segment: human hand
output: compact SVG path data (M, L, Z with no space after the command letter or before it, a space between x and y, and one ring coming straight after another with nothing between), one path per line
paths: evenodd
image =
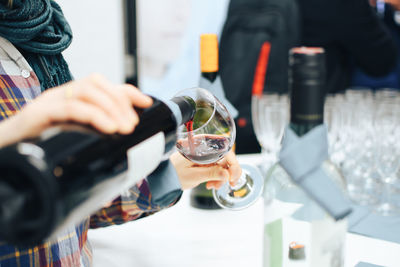
M400 0L384 0L384 2L391 5L396 11L400 11Z
M400 0L383 0L383 2L384 2L391 5L396 11L400 11ZM376 7L377 3L377 0L369 0L371 6Z
M97 74L94 74L81 80L70 82L58 87L48 90L28 104L26 104L20 112L0 124L0 131L7 125L15 135L6 140L2 139L0 145L4 145L16 142L22 139L34 137L38 136L43 130L58 123L73 121L84 124L89 124L98 130L107 134L117 133L127 134L133 131L135 127L139 122L138 116L132 107L145 108L151 106L152 102L151 98L143 94L133 86L129 85L114 85L102 76Z
M229 181L231 185L234 185L240 177L242 171L235 155L231 150L223 159L214 164L202 165L196 164L183 157L179 152L176 152L171 155L170 159L176 170L183 190L189 189L193 188L202 183L207 182L206 189L213 189L211 188L219 189L224 184Z

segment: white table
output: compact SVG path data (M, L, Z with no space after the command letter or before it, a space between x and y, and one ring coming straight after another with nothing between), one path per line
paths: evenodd
M94 249L94 267L123 267L128 266L153 267L215 267L262 267L262 259L263 217L264 207L262 199L246 210L234 212L224 210L206 211L193 208L189 205L189 192L185 192L180 202L173 207L146 218L123 225L89 231L89 239ZM349 233L347 237L346 248L346 267L354 267L358 262L363 261L379 265L394 267L400 266L400 245ZM257 164L261 158L252 155L239 157L241 162Z

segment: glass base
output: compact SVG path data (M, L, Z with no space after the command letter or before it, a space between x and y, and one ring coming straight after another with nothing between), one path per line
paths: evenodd
M236 210L241 210L246 208L255 203L262 194L264 184L263 177L257 167L250 165L244 164L241 165L242 171L242 175L238 182L235 186L230 186L229 183L224 184L221 188L217 190L213 190L214 199L218 205L225 209Z

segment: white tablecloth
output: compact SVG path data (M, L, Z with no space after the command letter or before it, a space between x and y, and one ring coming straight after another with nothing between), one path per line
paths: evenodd
M123 225L89 231L89 239L94 249L94 267L132 267L136 266L145 267L228 267L262 267L262 261L263 217L264 207L262 199L246 210L233 212L224 210L206 211L193 208L189 205L189 192L185 192L180 202L173 207L146 218ZM400 245L348 233L346 245L346 267L354 267L358 262L362 261L384 266L396 267L400 266ZM243 162L257 164L260 160L258 156L242 156L239 161Z

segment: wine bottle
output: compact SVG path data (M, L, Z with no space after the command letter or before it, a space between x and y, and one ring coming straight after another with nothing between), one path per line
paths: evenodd
M344 262L343 248L347 225L346 219L334 220L311 195L296 183L292 179L279 163L271 167L267 174L264 195L265 206L264 225L264 267L301 266L314 267L318 266L335 267L343 266ZM323 48L310 48L302 47L292 49L290 53L290 78L289 82L291 91L290 118L290 127L300 138L323 123L324 102L326 89L325 56ZM322 165L322 172L344 191L344 183L342 175L333 164L326 160ZM302 257L294 257L299 250ZM296 252L293 248L297 248Z
M59 127L46 131L36 140L28 142L22 142L0 149L0 168L2 172L0 183L0 239L12 244L21 245L31 245L38 244L67 226L78 223L94 212L101 208L105 201L110 201L151 173L175 145L177 127L192 119L196 109L194 101L188 97L176 97L171 100L163 102L155 99L152 106L143 110L137 110L140 120L133 133L126 135L117 134L109 135L103 134L88 127L79 126Z
M217 79L218 75L219 68L218 53L218 38L216 34L202 34L200 37L200 64L201 70L200 87L207 89L207 84L210 85ZM192 206L201 209L220 209L220 207L215 201L211 190L206 189L206 183L204 183L191 190L191 200L190 202ZM193 126L189 123L187 125L189 131Z

